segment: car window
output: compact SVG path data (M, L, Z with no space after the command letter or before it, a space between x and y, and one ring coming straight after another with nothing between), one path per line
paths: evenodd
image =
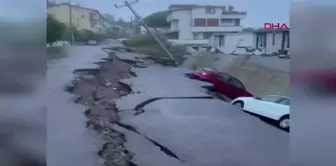
M200 68L202 69L197 69L196 72L204 72L211 71L211 69L205 68Z
M232 76L230 80L230 84L231 84L240 89L245 90L245 86L237 79L233 77Z
M230 78L231 77L227 75L222 73L216 73L216 77L217 77L223 81L225 82L229 82Z
M259 98L261 99L261 100L275 103L278 103L283 100L283 97L279 96L264 96Z
M289 106L290 102L291 101L287 98L282 98L284 99L280 101L280 104L287 105Z

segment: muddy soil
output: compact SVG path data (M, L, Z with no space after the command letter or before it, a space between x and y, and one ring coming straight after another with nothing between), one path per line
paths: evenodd
M118 122L119 118L118 114L119 110L115 107L115 100L132 92L132 89L128 86L120 82L120 80L136 76L134 72L131 71L132 62L122 61L111 53L109 57L97 63L101 67L98 69L79 69L74 72L74 79L71 84L67 85L66 90L76 96L74 100L75 103L82 104L88 107L84 112L88 119L86 127L96 131L101 139L105 142L97 154L104 159L106 166L123 166L134 165L131 161L133 154L123 147L126 140L124 134L113 129L113 126Z

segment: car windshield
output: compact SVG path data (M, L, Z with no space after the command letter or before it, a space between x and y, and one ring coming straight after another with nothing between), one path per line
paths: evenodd
M213 69L207 68L201 68L203 69L199 69L195 71L199 73L200 72L202 72L213 71Z
M287 98L282 98L284 99L280 101L280 104L287 105L289 106L290 102L291 101Z
M261 99L261 100L270 102L277 103L281 102L284 98L285 97L277 96L263 96L259 98Z
M217 77L223 81L228 83L230 79L230 76L227 75L223 73L218 72L217 74L216 72L216 77Z

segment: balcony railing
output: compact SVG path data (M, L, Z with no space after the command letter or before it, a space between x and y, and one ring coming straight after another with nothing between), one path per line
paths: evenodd
M247 15L247 12L231 11L223 11L222 14L225 15L229 14L242 15Z

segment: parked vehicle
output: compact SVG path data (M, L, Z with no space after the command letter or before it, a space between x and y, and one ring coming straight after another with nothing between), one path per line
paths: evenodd
M236 78L227 74L220 72L212 72L207 76L208 82L212 83L215 90L220 93L226 96L231 99L234 99L240 97L253 97L253 95L249 92L246 89L243 83Z
M284 58L288 59L290 57L289 54L289 50L283 49L281 51L281 48L278 52L278 56L277 54L278 58Z
M289 59L291 57L287 54L280 54L279 53L278 58L284 58Z
M249 112L277 121L278 127L282 128L283 129L288 130L290 126L290 110L289 106L290 100L288 97L273 95L268 95L270 96L256 97L241 97L237 98L231 102L232 104L241 108L245 111Z
M194 72L184 74L189 78L192 79L201 80L199 81L204 81L208 82L209 80L209 78L215 70L210 68L201 68L203 69L199 69Z

